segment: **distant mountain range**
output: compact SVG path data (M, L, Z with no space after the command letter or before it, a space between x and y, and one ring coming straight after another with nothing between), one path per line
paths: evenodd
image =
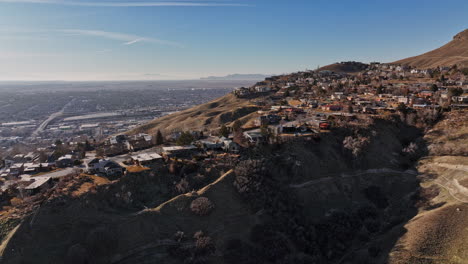
M221 76L212 76L199 78L202 80L252 80L256 81L259 80L259 81L271 76L272 75L254 74L229 74L231 75Z
M456 64L460 67L468 67L468 28L454 36L452 41L441 47L421 55L407 58L392 63L397 64L407 65L419 68L432 68L440 66L452 66Z

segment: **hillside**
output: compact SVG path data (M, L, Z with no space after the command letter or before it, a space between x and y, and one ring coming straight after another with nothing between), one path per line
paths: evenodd
M397 64L408 65L419 68L432 68L440 66L452 66L456 64L460 67L468 67L468 28L454 36L453 40L441 47L418 56L407 58L392 63Z
M227 95L202 105L196 106L189 109L159 118L152 121L129 132L130 134L142 132L152 134L156 133L158 129L165 135L175 131L208 131L219 128L223 124L231 122L235 120L246 116L258 110L258 108L250 104L249 100L238 98L231 94Z
M322 67L318 69L318 71L322 71L326 70L339 73L349 73L347 74L357 73L363 71L370 65L358 62L339 62L341 63L336 63L325 66Z
M390 255L390 263L395 264L411 263L420 264L467 263L468 257L468 204L468 160L466 149L468 142L468 116L466 112L453 112L446 115L445 119L428 132L425 138L429 144L429 155L419 161L418 170L421 174L420 178L422 188L421 193L422 199L418 201L420 208L418 214L405 226L406 234L400 239Z
M421 131L398 120L399 119L363 119L339 128L335 134L324 135L321 140L264 147L253 152L232 169L221 175L208 168L185 178L191 182L210 171L212 176L206 185L190 185L188 190L195 189L177 196L170 186L181 178L165 170L146 171L128 175L119 180L91 188L89 193L78 195L57 195L45 202L38 211L13 230L3 255L4 263L253 263L386 263L388 253L402 232L403 224L415 214L414 199L418 184L414 173L401 167L406 157L396 155L405 145L420 136ZM354 157L342 147L344 138L355 133L358 127L361 135L368 137L369 143L359 157ZM203 211L194 210L193 202L200 198L207 201ZM66 187L67 191L84 189L76 187ZM381 152L381 146L386 146L386 152Z

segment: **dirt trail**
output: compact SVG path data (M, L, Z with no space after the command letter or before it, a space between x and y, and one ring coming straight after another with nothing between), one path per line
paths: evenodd
M339 178L346 178L357 177L370 174L371 174L394 173L403 175L404 174L413 175L417 175L417 172L410 170L402 171L386 168L383 168L379 169L369 169L364 171L360 171L352 174L344 174L344 173L339 176ZM290 187L293 188L302 188L310 186L315 184L322 183L335 180L338 177L328 176L330 177L326 177L315 180L308 181L300 184L291 184Z
M468 203L468 188L467 188L459 183L459 179L450 179L442 175L435 180L435 183L442 187L446 189L453 198L460 202L464 203ZM468 165L457 164L457 165L446 163L435 163L430 165L435 168L435 166L445 168L451 170L466 172L465 178L468 178Z
M13 230L10 231L10 232L4 240L0 245L0 262L2 261L3 255L6 248L10 240L14 235L19 228L21 224L20 222Z

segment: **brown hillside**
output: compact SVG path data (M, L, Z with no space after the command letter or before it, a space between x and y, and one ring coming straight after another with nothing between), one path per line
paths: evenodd
M225 124L248 115L258 110L258 108L250 105L249 100L237 98L231 94L227 95L205 104L199 105L189 109L156 119L146 124L136 128L129 132L130 134L143 132L146 133L153 134L160 130L165 135L166 135L174 131L208 131L216 129Z
M417 215L405 225L406 234L400 238L390 255L389 263L394 264L413 263L424 264L468 263L468 207L468 158L464 146L468 145L468 117L465 112L451 112L424 137L429 143L430 155L419 162L418 170L421 174L421 195L424 201Z
M423 54L418 56L411 57L394 62L394 64L400 64L413 66L419 68L431 68L441 66L451 66L456 64L462 67L468 67L468 28L454 36L453 40L443 46L439 48Z

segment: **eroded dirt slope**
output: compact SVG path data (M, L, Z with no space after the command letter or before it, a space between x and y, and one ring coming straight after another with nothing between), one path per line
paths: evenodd
M440 264L457 263L468 263L468 146L468 112L453 112L447 114L446 118L435 126L425 137L429 144L429 156L421 160L418 166L421 176L420 175L423 196L418 214L404 227L408 230L391 253L390 263Z

